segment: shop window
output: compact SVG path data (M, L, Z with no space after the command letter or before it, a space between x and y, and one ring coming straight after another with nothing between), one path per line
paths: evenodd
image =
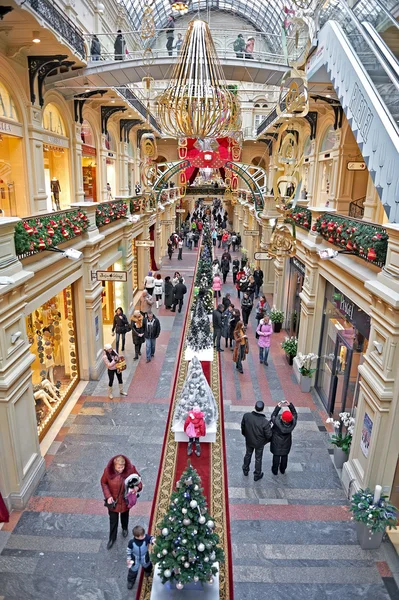
M97 183L96 160L96 151L93 131L88 121L84 120L81 127L82 151L83 188L85 201L97 201Z
M34 398L39 436L40 441L43 438L67 399L78 383L79 375L72 287L68 286L61 292L50 299L26 318L28 337L35 360L32 366L32 377Z
M4 118L8 119L12 121L19 122L19 117L17 109L14 101L9 91L5 85L0 81L0 118Z
M60 136L66 136L66 129L64 121L56 105L49 103L45 108L43 112L43 120L42 125L45 130L53 134Z
M54 104L50 103L45 108L43 114L43 128L48 132L48 136L43 136L43 145L45 176L45 183L47 195L47 208L49 212L54 211L58 211L69 207L71 200L71 181L69 169L69 142L66 138L67 133L65 123L58 108Z
M83 143L84 144L93 147L95 147L94 135L91 126L87 120L83 120L83 122L81 128L81 139Z
M312 150L312 144L310 138L310 136L308 136L305 141L303 151L303 155L306 157L310 155Z
M114 152L116 152L116 145L114 136L108 131L105 138L105 145L107 150Z
M336 132L333 127L332 124L326 131L322 140L320 148L320 152L327 152L331 150L335 147L336 143Z

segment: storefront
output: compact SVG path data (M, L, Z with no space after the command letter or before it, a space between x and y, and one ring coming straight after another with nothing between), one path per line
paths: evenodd
M125 275L121 275L120 281L112 277L108 280L102 281L103 290L102 295L102 307L103 325L112 325L115 312L118 307L122 307L126 314L128 307L124 306L124 295L126 282ZM107 272L111 272L122 271L122 265L119 261L108 267Z
M68 286L59 293L53 297L26 317L26 323L29 341L31 345L31 351L35 356L35 360L32 366L32 378L39 438L41 440L79 381L79 366L74 315L74 307L72 286Z
M0 80L0 211L0 216L4 217L17 216L23 217L29 214L25 184L24 156L23 139L23 130L15 103L9 91Z
M299 295L302 290L305 274L305 265L296 257L291 257L289 264L288 293L287 294L287 303L285 311L286 317L286 331L291 336L298 336L300 322L301 300Z
M95 145L94 135L91 127L87 120L84 120L81 128L82 150L82 163L83 179L84 197L85 201L97 202L97 153Z
M322 327L319 350L319 361L315 388L322 400L328 412L337 417L339 413L345 410L350 411L356 406L357 400L358 376L358 368L363 360L363 355L367 349L370 330L370 317L339 290L328 282L326 286Z
M50 103L44 108L42 125L46 133L42 135L43 141L44 164L45 174L45 181L47 196L47 208L49 212L60 210L69 207L71 196L71 184L69 154L69 141L65 124L59 110L55 104Z

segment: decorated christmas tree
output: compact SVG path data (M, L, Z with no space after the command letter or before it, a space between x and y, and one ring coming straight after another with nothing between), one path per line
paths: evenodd
M191 307L191 311L195 312L196 306L198 301L198 297L202 298L204 305L205 310L207 314L212 314L214 307L213 295L212 290L205 287L200 286L198 293L194 297Z
M194 351L198 352L212 347L212 339L209 319L206 310L205 310L203 298L198 293L198 298L196 302L195 310L191 321L187 337L187 346Z
M212 584L218 570L214 563L224 561L224 554L222 549L218 547L219 539L218 535L214 532L215 524L208 512L200 478L196 470L190 465L183 473L176 485L177 490L172 493L170 508L162 520L157 526L160 532L153 547L152 561L159 565L159 574L163 584L168 582L175 583L177 589L182 590L185 584L196 582L206 582Z
M195 355L189 365L186 378L174 413L172 431L176 425L180 425L184 423L190 410L194 409L194 406L198 406L204 415L204 419L207 426L217 421L218 417L218 407L213 393L203 372L201 363Z
M195 286L201 286L202 282L206 283L206 287L211 287L213 279L212 274L212 266L210 258L203 258L201 257L198 262L197 273L196 272Z

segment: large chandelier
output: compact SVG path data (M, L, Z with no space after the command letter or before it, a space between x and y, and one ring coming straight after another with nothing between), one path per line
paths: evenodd
M163 131L173 137L189 137L193 138L222 137L241 128L240 106L237 96L228 89L210 32L208 24L201 20L196 19L189 23L184 41L167 89L157 98L158 108L158 115Z
M190 0L184 1L179 1L169 0L170 2L172 11L174 11L182 15L186 14L188 12Z

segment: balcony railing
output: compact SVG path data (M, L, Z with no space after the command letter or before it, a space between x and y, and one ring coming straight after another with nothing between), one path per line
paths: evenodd
M122 88L118 88L118 92L123 95L130 105L146 119L147 119L152 126L160 133L162 133L160 126L154 116L149 112L144 104L139 99L129 88Z
M291 210L289 215L287 221L292 220L295 224L295 225L308 231L309 231L311 227L312 215L311 211L304 207L297 206Z
M117 200L115 201L111 201L100 203L96 209L96 224L99 228L111 223L117 220L119 220L127 216L128 209L128 205L125 200Z
M22 259L53 247L82 235L89 228L89 221L85 211L81 210L70 209L63 211L59 211L41 215L36 217L26 217L16 224L15 231L15 246L18 259Z
M357 219L335 214L325 213L318 217L312 226L312 230L318 232L324 239L338 247L342 248L359 257L382 268L385 265L388 245L388 235L385 228L377 224L370 223Z
M264 132L280 117L277 113L277 108L275 107L269 114L266 118L259 126L257 129L257 136L261 135ZM286 107L286 102L285 100L286 96L283 96L285 97L281 100L280 107L281 105L281 110L284 111Z
M86 54L86 49L84 35L78 28L65 14L61 9L57 7L55 3L48 0L25 0L35 13L38 15L67 42L69 46L73 48L78 56L84 60L87 58ZM21 5L25 3L23 1Z
M225 191L225 187L220 187L216 188L212 186L188 186L186 192L187 195L191 195L210 196L224 195Z

